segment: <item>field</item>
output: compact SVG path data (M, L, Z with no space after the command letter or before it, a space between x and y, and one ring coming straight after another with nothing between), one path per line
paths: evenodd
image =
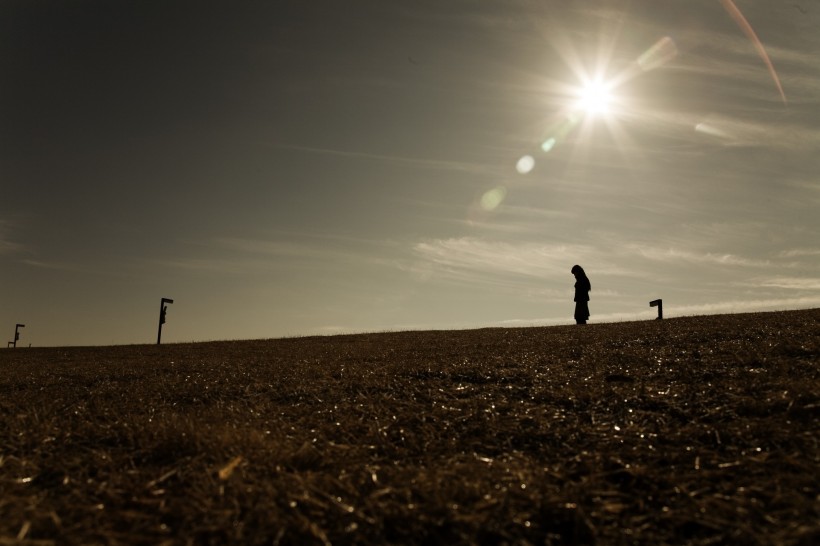
M820 544L820 309L579 326L386 333L257 341L81 348L8 349L0 351L0 545L104 544Z

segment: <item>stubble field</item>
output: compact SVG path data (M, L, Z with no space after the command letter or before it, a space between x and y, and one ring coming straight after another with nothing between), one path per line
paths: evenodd
M820 428L820 309L565 327L393 333L255 341L83 348L10 349L0 351L0 545L104 544L820 544Z

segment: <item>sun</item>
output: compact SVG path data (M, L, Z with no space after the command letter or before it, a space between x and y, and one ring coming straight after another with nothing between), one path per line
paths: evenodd
M578 89L576 107L588 114L595 115L603 115L609 113L612 101L611 86L601 81L588 81Z

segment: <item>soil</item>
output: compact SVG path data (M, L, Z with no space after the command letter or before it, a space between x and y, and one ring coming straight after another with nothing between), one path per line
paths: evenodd
M10 349L0 351L0 545L95 544L752 544L820 545L820 309L799 311L678 318L669 320L536 328L383 333L270 340L139 346Z

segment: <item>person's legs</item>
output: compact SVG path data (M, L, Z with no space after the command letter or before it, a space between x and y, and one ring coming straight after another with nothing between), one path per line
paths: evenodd
M588 304L585 302L576 302L576 306L574 316L577 324L586 324L589 314Z

